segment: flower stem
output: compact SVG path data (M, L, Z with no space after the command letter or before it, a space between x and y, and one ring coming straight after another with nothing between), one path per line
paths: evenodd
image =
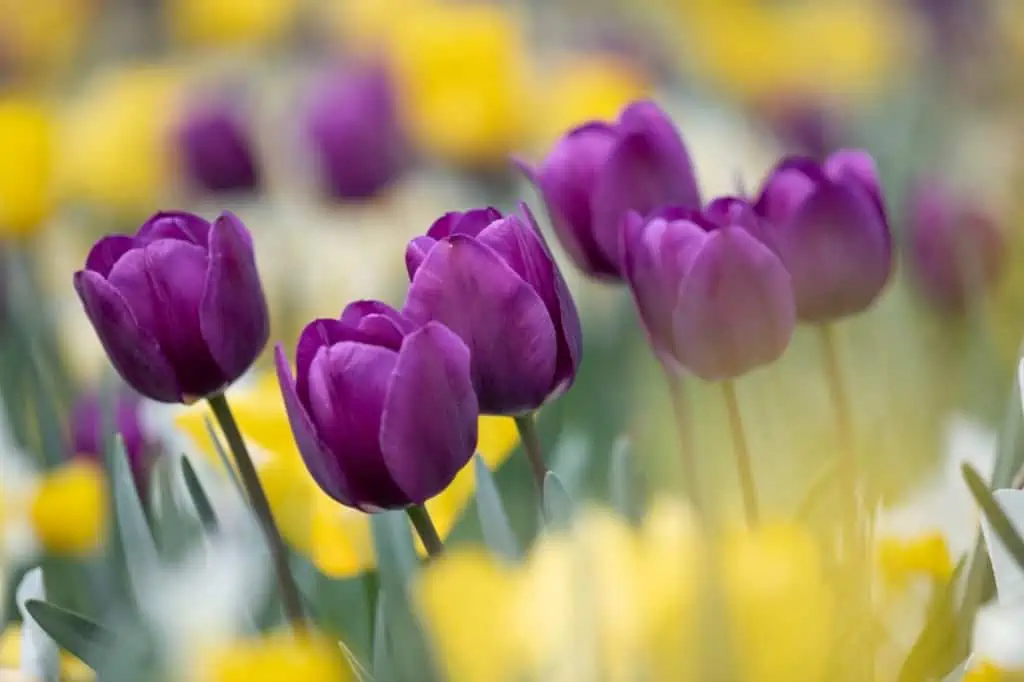
M538 494L543 498L544 483L548 470L544 460L543 453L536 427L534 412L514 417L514 421L518 430L523 447L528 459Z
M426 550L431 558L435 558L441 555L443 551L443 544L428 512L424 505L414 505L406 508L406 511L414 527L421 539Z
M698 479L698 471L691 433L689 427L689 416L680 384L678 379L668 365L662 362L662 368L666 378L671 399L680 446L680 459L686 493L694 510L699 516L703 517L705 512Z
M740 483L744 512L748 523L751 527L756 524L759 518L759 511L755 481L751 459L737 399L735 384L732 380L725 380L722 385L728 416L729 425L733 442L734 454Z
M233 456L244 488L254 512L261 526L269 548L284 609L293 628L298 632L305 631L305 622L299 593L288 564L287 552L282 538L275 524L266 495L261 485L255 468L226 398L222 393L208 398L208 402L223 432Z
M822 345L827 387L834 410L835 421L839 439L840 479L849 483L844 489L843 498L845 531L855 537L859 537L857 505L857 489L859 485L859 473L853 446L853 434L850 404L843 380L839 358L838 343L833 325L825 324L818 327Z

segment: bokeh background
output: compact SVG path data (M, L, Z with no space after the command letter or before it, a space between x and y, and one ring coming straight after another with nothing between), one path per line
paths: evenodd
M996 424L1008 394L1024 324L1024 232L1017 226L1024 169L1023 87L1024 4L1015 0L152 0L0 0L0 239L7 253L27 257L47 303L39 311L57 331L70 379L80 388L100 381L108 366L70 284L97 235L132 230L157 209L180 208L207 215L232 209L253 229L261 271L273 309L273 338L292 346L303 323L316 316L335 316L349 300L372 297L400 303L406 284L403 244L444 212L489 203L508 210L524 199L543 217L540 200L508 161L511 154L536 163L567 128L593 118L612 118L630 100L652 96L672 114L691 149L705 196L756 190L764 171L784 152L822 155L841 146L865 146L878 160L898 241L907 235L908 189L927 177L990 216L1005 236L1006 273L989 296L955 315L935 309L902 268L875 309L839 326L844 371L852 389L858 444L881 494L888 499L940 457L943 422L956 410ZM560 474L577 496L606 496L609 454L623 434L631 439L646 491L678 486L675 435L665 390L625 289L583 279L551 238L584 318L585 356L576 387L541 415L542 434ZM764 504L773 509L790 509L836 449L817 340L801 330L781 362L740 381L739 391ZM727 506L735 490L720 392L691 381L686 388L706 482ZM513 457L497 476L508 500L529 500L525 458ZM526 533L537 520L526 502L514 519ZM474 514L456 532L473 534Z

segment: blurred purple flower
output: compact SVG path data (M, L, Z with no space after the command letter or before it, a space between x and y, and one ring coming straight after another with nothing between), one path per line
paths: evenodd
M445 489L474 453L477 441L478 406L470 375L470 350L453 332L437 322L417 327L384 303L361 300L346 307L339 320L316 319L303 330L296 349L296 376L292 375L283 347L276 346L277 371L296 444L312 476L326 493L344 505L370 512L422 503Z
M158 450L157 441L145 433L140 414L141 402L138 396L128 391L124 391L117 395L113 408L111 427L122 437L137 488L142 492L147 490L152 465ZM74 405L71 428L71 450L74 455L104 461L105 431L107 427L105 410L100 393L91 392L81 396Z
M406 261L411 283L404 312L416 324L434 320L444 323L464 340L472 352L474 384L483 413L515 415L535 410L548 399L566 390L575 378L582 350L581 328L575 304L526 204L521 205L522 215L504 216L493 207L446 214L432 225L425 236L414 238L407 247Z
M142 395L161 402L190 402L221 391L249 368L266 345L269 335L268 311L255 262L250 232L235 215L225 212L212 223L186 212L163 212L152 216L134 236L113 235L102 238L90 251L84 269L75 273L74 284L87 314L113 364L125 381Z
M577 265L591 276L622 278L620 246L622 223L629 210L644 215L664 205L679 205L696 209L700 208L700 197L692 163L683 140L668 116L653 102L642 101L627 106L616 123L591 122L570 131L556 145L537 170L520 164L542 195L557 235Z
M909 243L907 258L912 281L931 303L947 312L963 312L972 298L982 295L997 281L1003 269L1005 259L1003 235L992 217L976 206L960 202L938 183L929 182L920 184L910 195L907 223Z
M837 113L818 101L789 97L783 97L760 106L760 113L783 144L788 152L807 155L819 160L824 158L841 144L842 132Z
M624 223L623 246L625 275L650 338L661 359L671 359L707 381L733 378L778 359L787 347L795 327L796 311L790 275L777 255L758 238L761 223L751 207L737 198L714 201L703 214L684 207L665 208L646 219L632 212Z
M256 191L260 184L260 174L254 152L252 136L244 113L239 106L223 98L195 99L187 106L175 131L175 139L186 177L196 187L211 193Z
M806 157L791 156L784 159L765 178L755 209L770 225L770 244L781 257L793 279L799 320L807 322L823 323L863 311L875 301L886 285L893 269L892 240L874 161L869 154L860 150L838 150L821 163Z
M345 74L332 74L319 81L312 90L304 118L305 134L310 152L315 160L323 190L334 200L360 200L373 197L393 184L406 168L410 159L410 148L400 122L395 93L390 74L382 67L369 65Z

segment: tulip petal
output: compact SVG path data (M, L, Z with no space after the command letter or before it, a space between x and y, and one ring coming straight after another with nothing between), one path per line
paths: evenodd
M755 206L755 211L770 222L778 226L788 221L820 184L816 176L820 174L820 169L816 166L809 168L802 167L802 161L793 159L789 165L782 164L771 173L766 180Z
M741 228L724 228L711 235L693 261L686 278L673 317L675 332L675 356L681 363L703 379L711 381L732 378L778 359L787 347L795 327L796 311L790 278L784 265L774 253Z
M161 402L178 402L180 395L173 369L164 356L157 340L146 330L140 327L128 304L117 290L99 274L87 270L77 272L74 277L74 286L105 350L113 365L125 381L141 394Z
M392 478L412 503L422 503L443 491L471 458L477 445L478 404L471 377L471 361L469 349L457 335L439 323L431 322L409 335L403 343L388 390L381 424L380 443L385 464Z
M494 222L502 219L502 213L495 208L489 207L472 209L464 212L452 226L451 235L455 235L460 234L470 236L476 236L487 227Z
M433 223L426 233L426 236L430 238L434 241L450 236L455 225L461 217L462 212L457 211L453 211L444 214Z
M381 423L385 400L398 357L394 351L356 342L343 342L319 350L310 365L308 378L309 394L307 404L310 416L323 442L335 456L349 483L357 506L361 508L388 508L406 506L407 499L392 479L380 451Z
M90 250L86 260L85 269L95 272L106 278L114 266L121 257L136 246L136 242L134 238L124 235L110 235L98 240Z
M269 339L269 315L247 230L238 218L226 211L215 221L210 233L209 267L199 311L201 330L211 355L229 381L236 379L250 367L265 347Z
M405 260L407 272L410 280L414 277L416 272L422 264L429 252L437 242L435 239L429 236L417 236L408 243L405 254Z
M412 330L412 325L396 310L387 304L376 300L363 300L353 302L346 306L340 318L341 323L355 327L373 339L373 345L379 345L397 351L401 345L404 334Z
M692 161L685 144L674 123L658 105L651 101L640 101L627 106L621 114L619 122L619 134L623 136L639 134L647 137L655 148L660 151L664 171L669 174L666 179L676 183L672 201L662 203L678 203L699 208L701 203Z
M208 245L211 226L209 222L194 214L182 211L163 211L154 215L146 221L137 233L136 238L145 243L160 239L174 239L190 242L204 247Z
M824 165L824 173L835 182L842 184L854 182L864 187L874 198L880 202L882 195L876 164L872 156L864 150L858 149L840 149L829 156Z
M278 344L275 349L275 365L284 403L291 428L296 444L306 466L315 481L326 493L343 504L351 506L355 504L351 491L351 487L340 466L337 459L322 442L314 426L310 416L299 395L282 345Z
M446 325L467 343L473 355L474 380L482 410L497 414L515 414L535 408L542 403L552 388L556 365L556 330L542 298L490 248L469 237L457 235L440 242L430 253L411 283L404 312L409 319L422 325L433 319Z
M321 347L328 346L345 341L352 341L364 343L371 345L377 345L374 336L352 325L335 319L321 318L308 323L300 334L296 350L297 393L305 401L308 397L308 390L307 380L309 365Z

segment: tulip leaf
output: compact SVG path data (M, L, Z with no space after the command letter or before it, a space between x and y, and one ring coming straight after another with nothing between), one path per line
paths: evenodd
M474 456L474 469L476 481L476 496L477 510L484 540L488 547L498 555L511 560L517 560L521 555L518 542L512 530L498 490L491 472L481 456L478 454Z
M114 641L114 635L103 626L79 614L46 601L36 600L28 600L25 605L27 611L45 633L54 640L59 647L67 651L95 670L102 657L108 653Z
M549 471L545 477L543 487L543 506L546 518L551 525L558 528L564 528L571 523L573 512L573 502L564 485L556 473Z
M151 479L151 497L153 528L161 555L171 561L181 558L196 538L199 528L195 516L184 507L175 489L178 473L178 463L182 459L179 455L168 453L161 457L154 466Z
M370 523L382 586L392 592L405 593L409 581L417 566L417 560L410 525L403 511L393 510L370 515Z
M361 661L369 660L372 632L372 606L364 586L364 579L360 577L344 579L335 579L324 574L307 558L294 552L290 558L291 569L308 611L319 629L334 634L350 648L355 658Z
M128 579L137 603L143 603L143 581L158 565L158 553L156 544L134 481L122 438L118 436L109 455L109 465L112 479L114 504L116 512L117 527L128 575Z
M643 512L643 494L638 485L638 476L633 457L631 441L624 437L620 437L614 443L611 452L608 473L609 479L608 483L610 496L613 507L625 518L634 523L638 522Z
M246 499L243 487L234 466L232 457L230 457L223 445L218 434L217 430L209 416L204 416L204 424L210 439L221 463L238 492Z
M390 680L394 677L390 663L390 648L387 617L387 602L385 593L380 591L377 601L372 640L372 670L375 680Z
M186 456L179 459L183 479L197 514L204 528L208 531L215 531L218 527L217 517L212 504L193 466Z
M1020 568L1024 571L1024 541L997 501L979 474L970 464L965 462L961 467L964 479L969 489L995 533Z

